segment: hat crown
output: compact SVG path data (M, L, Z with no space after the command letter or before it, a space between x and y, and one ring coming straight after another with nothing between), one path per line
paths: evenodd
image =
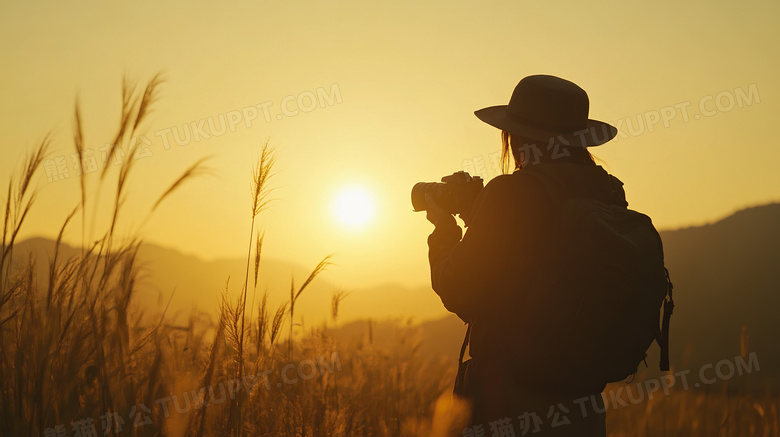
M589 108L589 101L586 91L572 82L555 76L545 75L534 75L523 78L515 88L506 110L508 116L516 121L537 127L537 128L565 133L572 133L587 128Z

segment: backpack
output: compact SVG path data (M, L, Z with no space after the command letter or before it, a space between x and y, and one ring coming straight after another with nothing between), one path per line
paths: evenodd
M530 293L518 293L514 301L505 303L508 310L503 331L515 334L512 339L501 341L507 358L525 379L545 387L581 387L585 390L600 391L607 383L621 381L636 373L654 340L661 346L661 370L669 370L668 342L669 322L673 308L672 287L664 262L661 238L648 216L627 208L621 182L612 175L608 175L617 202L611 204L593 198L565 196L558 182L540 169L530 167L522 170L522 174L535 178L546 188L555 209L549 235L543 248L538 269L520 283ZM663 306L663 319L659 328L660 311Z

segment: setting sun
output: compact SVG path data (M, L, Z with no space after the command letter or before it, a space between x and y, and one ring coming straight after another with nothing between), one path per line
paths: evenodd
M338 192L333 202L332 210L337 221L341 224L349 228L363 227L370 222L374 215L375 209L375 205L373 197L367 190L357 187L347 187Z

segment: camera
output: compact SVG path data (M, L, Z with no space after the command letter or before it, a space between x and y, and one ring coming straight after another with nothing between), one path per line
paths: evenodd
M432 194L434 201L445 210L452 214L460 214L460 217L466 221L476 198L484 186L482 177L472 176L462 170L441 178L441 183L433 182L420 182L414 185L411 192L412 205L415 211L423 211L429 209L425 197L427 193Z

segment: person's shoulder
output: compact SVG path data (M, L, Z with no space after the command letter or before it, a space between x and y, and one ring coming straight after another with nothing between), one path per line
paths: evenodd
M489 180L484 189L501 189L513 183L512 174L501 174Z
M514 174L503 174L499 175L488 181L485 187L485 190L501 192L502 191L508 191L517 189L518 185L524 182L519 178Z
M543 190L543 187L537 178L526 176L522 170L510 174L503 174L495 177L489 181L485 187L486 194L522 196L532 195Z
M510 174L502 174L491 179L488 183L486 187L491 185L502 188L512 186L521 186L533 184L534 177L527 177L525 170L517 170Z

